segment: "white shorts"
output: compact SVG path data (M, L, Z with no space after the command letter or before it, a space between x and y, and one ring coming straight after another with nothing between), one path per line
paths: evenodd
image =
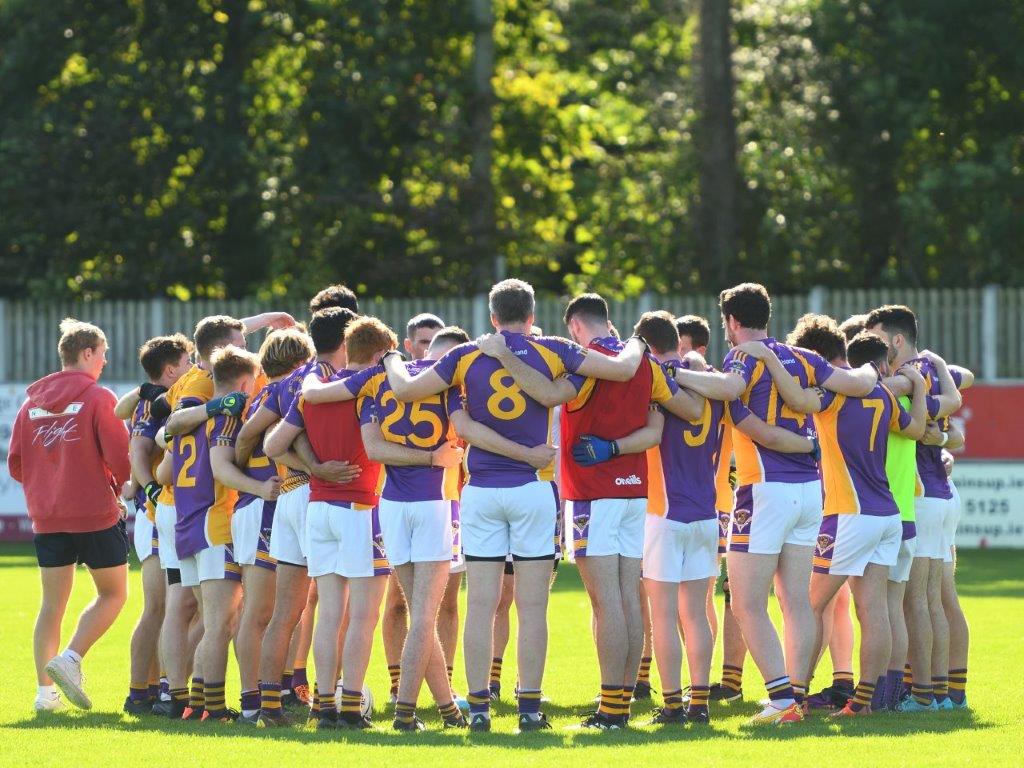
M955 537L961 514L962 506L961 498L958 490L950 478L949 484L953 495L951 502L943 519L943 560L948 564L954 562L953 552L955 544Z
M461 525L460 502L454 500L451 504L451 516L452 544L450 574L457 574L466 572L466 565L462 547Z
M746 552L757 554L779 554L784 544L814 547L822 520L822 489L820 480L800 483L767 482L738 486L735 493L735 506L732 517L729 540L729 551Z
M821 524L813 559L813 570L817 573L841 576L863 576L868 565L872 563L890 568L897 565L902 535L902 525L899 515L879 516L860 514L839 514L826 516Z
M461 507L461 529L464 553L468 559L503 559L509 554L523 558L553 558L558 505L553 483L549 481L534 481L520 486L505 488L496 488L468 485L462 490Z
M379 517L385 552L392 567L409 563L424 562L450 562L452 558L452 502L440 500L433 501L403 502L381 499L379 503Z
M901 540L896 565L890 568L888 580L897 583L904 583L908 581L912 564L916 551L916 545L917 541L916 537Z
M180 563L176 553L175 542L175 529L177 518L174 506L158 502L156 506L155 515L156 526L160 542L159 553L161 568L166 569L180 569Z
M643 576L660 582L675 583L708 579L717 575L719 571L718 558L718 544L719 524L717 518L686 523L671 521L659 516L646 514L643 554Z
M915 507L917 539L917 546L916 557L943 560L944 556L944 523L947 516L952 514L951 509L954 502L950 499L946 499L927 497L916 497L915 502Z
M159 556L158 533L154 522L150 521L144 510L139 510L134 517L133 542L137 557L140 563L152 556Z
M275 509L274 517L271 529L270 554L276 561L302 567L307 565L306 519L310 492L309 484L307 483L279 496Z
M198 587L202 581L219 580L241 581L241 569L234 561L230 546L221 544L208 547L180 560L181 586L186 587Z
M308 547L308 575L312 577L334 574L348 578L387 576L391 571L384 549L377 509L360 505L354 509L345 502L314 501L309 503L306 519L306 539Z
M272 571L276 569L276 564L269 554L269 537L262 527L264 500L259 497L234 512L231 519L232 549L235 562L240 566L259 566Z
M575 557L617 555L638 559L644 557L644 530L647 506L647 498L607 498L587 501L566 501L566 519L572 523L572 550Z

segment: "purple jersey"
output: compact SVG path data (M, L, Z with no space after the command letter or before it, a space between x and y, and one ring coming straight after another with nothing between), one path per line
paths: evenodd
M649 488L648 513L679 523L716 519L716 459L721 448L725 405L722 401L706 399L703 413L698 420L682 420L661 408L665 421L660 444L648 450ZM687 361L668 361L661 366L668 373L675 367L690 368Z
M233 446L240 424L239 418L219 415L209 419L188 434L175 436L172 470L174 479L176 520L176 549L179 558L189 557L210 546L231 543L231 519L237 498L237 492L214 480L210 460L210 449L214 446Z
M942 460L942 450L940 446L925 445L917 442L917 462L918 484L916 496L922 496L931 498L952 499L952 492ZM933 363L928 358L918 357L906 363L914 366L925 379L929 417L933 419L937 415L938 403L936 398L941 392L937 371ZM959 374L952 373L955 385L960 386ZM945 418L940 425L944 427L946 423Z
M151 414L151 402L140 399L136 406L130 421L130 431L131 437L140 437L155 441L156 435L166 422L166 418L158 419ZM136 494L134 499L137 510L145 510L150 520L154 520L155 510L153 503L147 497L144 488L140 487ZM151 470L154 475L157 466L160 462L160 454L153 461Z
M449 415L463 407L461 395L454 389L410 403L398 401L388 382L382 365L363 370L346 380L346 386L355 397L369 397L373 405L372 409L360 409L360 424L377 423L387 441L430 452L451 438ZM446 470L440 467L418 466L385 466L386 478L381 497L386 500L400 502L454 500L458 498L459 467ZM420 360L406 363L408 373L415 375L433 366L435 361Z
M739 424L745 415L744 407L770 425L778 426L800 435L807 436L813 424L807 415L796 413L785 404L765 364L733 348L727 355L723 364L723 372L741 375L747 386L739 399L729 404L730 416L733 424ZM733 437L738 486L762 482L778 482L797 483L810 482L819 479L817 464L808 454L786 454L759 445L737 429L733 429ZM834 367L813 351L782 344L771 337L760 341L773 349L785 368L800 386L805 388L823 384L833 373Z
M530 447L546 443L550 439L552 418L551 410L526 395L497 360L482 354L472 341L448 351L432 369L450 386L462 388L467 411L472 418L517 443ZM520 333L502 332L508 346L520 359L552 380L567 373L576 373L587 354L583 348L569 340L553 337L531 337ZM539 471L527 464L471 445L466 452L464 461L468 477L466 483L480 487L514 487L538 480L553 480L554 465Z
M301 395L302 383L305 377L315 369L322 378L334 374L334 368L327 362L312 360L300 366L290 374L278 382L274 392L265 402L265 407L281 419L286 419L287 415ZM288 468L281 490L282 494L309 483L309 477L306 473Z
M263 450L263 434L258 440L243 470L246 475L260 482L270 479L278 474L276 464L270 460ZM247 405L243 421L247 421L270 399L274 397L276 387L281 381L268 383ZM271 528L276 501L261 500L262 504L262 528ZM235 507L236 510L246 506L255 500L261 498L249 493L239 492ZM235 446L238 431L223 432L220 444Z
M824 515L861 514L877 516L899 515L899 509L891 492L886 471L886 462L889 432L898 432L908 427L912 419L889 390L879 383L867 397L849 397L829 392L823 394L821 411L814 416L822 450L822 475L824 491Z

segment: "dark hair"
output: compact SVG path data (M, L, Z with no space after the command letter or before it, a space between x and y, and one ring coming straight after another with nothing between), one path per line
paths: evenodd
M470 341L470 337L468 333L460 327L456 326L448 326L441 329L432 339L430 346L432 348L436 345L443 344L447 346L456 346Z
M675 324L679 336L690 336L694 347L706 347L710 341L710 329L707 320L702 317L694 315L689 315L677 318L676 317Z
M344 341L345 332L349 324L357 318L356 314L349 309L335 306L331 306L314 313L309 324L309 334L312 339L317 354L329 354L338 350Z
M234 332L244 333L244 326L242 321L226 315L216 315L203 318L197 325L194 334L194 342L199 355L204 360L209 360L213 351L220 347L227 346L230 342Z
M490 313L496 318L499 324L525 323L534 314L535 306L534 290L530 284L518 279L506 279L494 285L489 294L488 300Z
M859 367L867 363L879 364L887 360L889 351L888 345L881 337L863 330L854 336L847 345L847 358L850 365L854 367Z
M827 361L846 358L846 340L834 319L826 315L809 313L802 316L797 322L796 326L786 339L787 344L808 349L820 355Z
M917 340L918 328L915 313L904 305L887 305L873 310L869 313L865 322L865 327L870 329L880 324L885 332L890 334L899 333L906 337L911 344L916 344Z
M408 321L406 329L406 337L412 339L414 333L418 330L423 328L438 329L444 328L444 322L436 315L429 313L422 313L415 316Z
M311 315L321 310L334 307L347 309L358 316L358 301L355 293L343 284L335 284L327 287L318 292L309 302L309 311Z
M862 331L866 329L867 314L857 314L848 318L839 325L839 328L849 342Z
M719 298L719 307L724 321L731 316L744 328L762 330L767 328L771 315L771 303L768 292L763 285L755 283L743 283L722 291Z
M659 354L663 354L676 351L679 344L679 335L671 314L664 310L644 312L634 329L634 333L643 337L647 342L653 351Z
M609 310L606 300L597 293L586 293L573 298L566 307L563 317L563 322L567 325L573 317L579 316L591 321L607 323L609 319Z
M139 349L139 361L147 376L154 381L160 377L167 365L176 365L181 359L182 355L190 355L193 349L192 343L181 332L171 335L154 337L146 341Z

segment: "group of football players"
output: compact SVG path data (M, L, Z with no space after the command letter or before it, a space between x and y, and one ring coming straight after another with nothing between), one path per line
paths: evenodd
M721 320L731 348L718 370L704 359L710 330L704 318L646 311L627 339L620 337L599 294L578 295L564 311L568 340L535 328L532 286L512 278L492 287L488 304L495 333L475 339L431 313L410 319L403 343L380 319L359 315L356 295L340 284L318 292L301 324L285 313L202 319L190 340L180 333L149 339L139 352L146 381L117 401L114 414L130 423L130 476L120 493L135 506L134 546L140 561L144 607L132 637L127 713L270 727L290 726L298 711L318 729L370 729L373 703L365 680L377 627L381 624L395 730L423 730L416 703L425 682L445 727L490 731L513 603L518 615L516 698L520 733L551 727L542 710L550 586L563 553L575 562L591 602L600 681L596 705L578 727L605 730L627 727L633 701L651 698L652 655L663 701L647 723L707 725L710 707L741 700L744 659L749 651L768 692L752 723L793 723L819 707L838 717L965 707L968 629L954 589L954 537L960 506L947 474L963 436L950 421L973 374L918 346L916 316L907 306L883 306L839 324L827 315L805 314L783 343L768 335L772 301L763 285L743 283L720 293ZM60 705L55 683L74 704L87 707L78 652L70 650L40 664L40 710ZM453 693L453 670L459 636L459 594L465 572L464 698ZM240 707L229 707L224 694L232 642L241 684ZM833 679L820 693L807 694L824 651L832 653ZM851 596L860 628L859 677L854 681ZM720 634L724 653L721 682L711 684L713 649ZM713 599L725 559L725 609L720 624ZM245 350L245 334L269 327L257 355ZM782 640L768 609L773 589L781 607ZM310 649L316 676L305 674Z

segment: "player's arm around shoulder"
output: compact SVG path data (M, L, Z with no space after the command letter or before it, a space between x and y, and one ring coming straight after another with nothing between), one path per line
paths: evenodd
M647 343L637 335L629 338L621 351L615 356L606 355L591 349L586 350L583 358L574 372L585 377L602 379L621 382L629 381L636 373L639 367L646 357Z
M259 441L260 437L279 420L278 415L262 404L253 415L243 423L235 442L235 461L238 466L245 466Z
M380 362L386 374L388 383L397 399L404 402L413 402L442 392L452 385L452 379L446 380L440 372L444 372L453 378L459 361L469 345L463 344L452 349L442 356L435 365L414 375L407 368L400 353L393 351L384 354Z
M905 437L915 440L919 440L924 437L928 417L927 408L927 397L925 380L919 371L913 365L905 365L900 369L899 373L911 382L913 388L911 396L911 410L909 416L909 420L900 416L902 409L892 392L887 391L895 411L894 415L896 430Z

